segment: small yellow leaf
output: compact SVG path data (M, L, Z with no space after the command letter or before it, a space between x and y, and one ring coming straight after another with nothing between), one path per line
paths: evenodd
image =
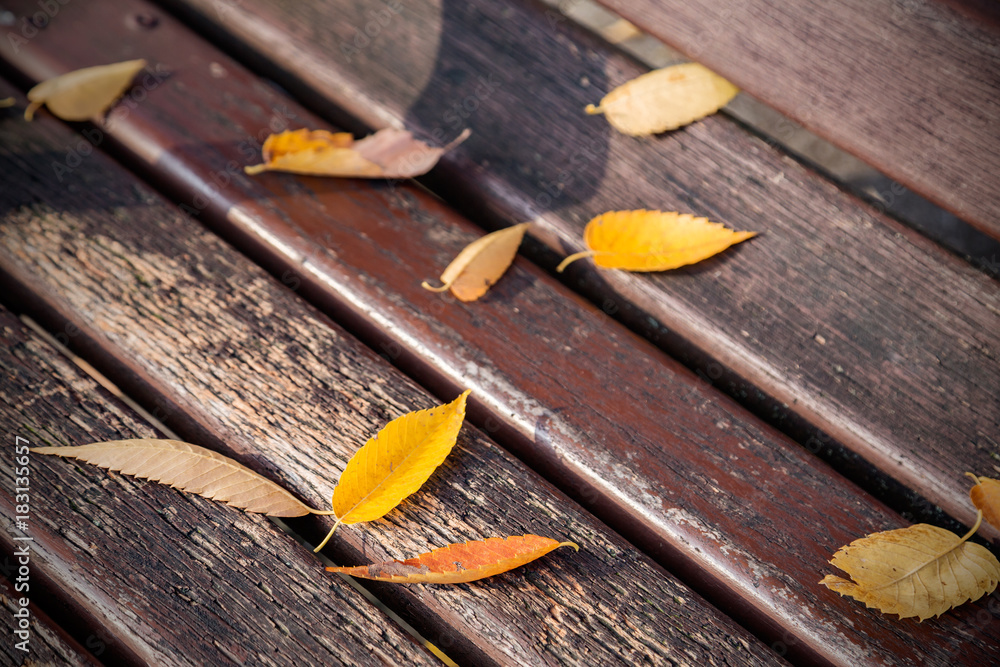
M584 231L584 240L589 250L569 256L556 269L560 273L572 262L584 257L592 256L597 266L641 272L669 270L701 261L718 253L732 245L755 236L756 232L732 231L720 223L709 222L706 218L672 212L638 210L608 212L596 217L589 222Z
M1000 480L984 477L978 477L971 473L965 473L977 482L970 491L970 498L976 508L982 511L984 519L995 527L1000 528Z
M410 132L393 128L386 128L356 142L349 133L333 133L323 130L301 129L268 136L263 145L263 164L244 167L246 174L256 174L266 171L280 171L319 176L370 178L408 178L422 175L434 167L442 155L466 139L471 132L467 129L446 147L434 148L413 138Z
M455 443L465 416L466 400L471 391L467 390L450 404L406 414L390 422L363 446L350 460L341 476L332 498L333 513L337 519L334 527L315 551L322 549L339 525L370 521L380 518L397 506L402 500L418 490L449 454Z
M445 584L470 582L505 572L537 559L562 546L570 546L579 551L579 546L571 542L558 542L552 539L535 535L526 535L504 538L489 538L485 540L453 544L403 561L396 560L364 566L350 567L326 567L327 571L338 572L357 577L399 583L426 583Z
M283 488L234 460L198 446L174 440L158 439L135 439L66 447L33 447L32 452L77 459L108 469L169 485L176 489L198 494L248 511L279 517L294 517L314 513L323 513L308 507Z
M28 92L27 96L31 104L25 109L25 120L32 120L34 111L44 104L56 116L67 121L80 121L90 119L103 113L129 88L133 79L147 64L145 60L139 59L112 64L79 69L39 83Z
M611 125L624 134L638 136L654 134L677 128L716 112L733 98L739 91L735 86L697 63L687 63L656 70L640 76L616 88L603 98L599 106L590 105L585 109L588 114L604 114Z
M841 595L848 595L884 613L898 614L902 618L916 616L921 620L938 615L969 600L974 601L996 589L1000 576L1000 561L984 546L967 541L979 527L982 517L981 512L972 530L962 538L947 530L926 524L918 524L907 528L874 533L841 548L834 556L830 563L849 574L854 582L829 574L820 582Z
M421 285L426 289L439 292L449 289L460 300L466 302L478 300L503 274L512 262L530 223L523 223L486 235L465 247L447 267L440 278L443 285L439 287L433 287L425 281Z

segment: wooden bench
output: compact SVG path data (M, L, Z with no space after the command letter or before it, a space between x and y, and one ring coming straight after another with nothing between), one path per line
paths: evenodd
M97 6L68 4L26 43L0 52L20 88L77 66L145 56L153 74L100 125L68 130L47 117L28 127L9 114L0 127L0 168L14 180L1 196L0 263L8 304L66 336L68 343L185 438L236 456L319 505L354 448L390 417L473 388L470 421L457 453L422 493L382 521L340 533L327 552L343 564L412 554L455 540L534 531L578 540L585 549L494 580L451 588L371 586L376 595L449 656L464 664L704 661L941 664L981 661L997 649L995 597L921 624L884 618L817 585L835 548L869 532L900 526L914 516L954 528L972 517L961 472L995 466L1000 400L997 282L858 200L721 115L651 141L625 138L578 111L642 69L604 43L538 5L480 0L462 5L404 4L366 48L346 49L381 3L166 2L210 37L200 37L158 7L137 0L114 0ZM446 203L412 185L241 174L269 130L329 127L330 120L353 130L400 124L441 142L469 125L474 135L424 180ZM579 249L582 225L598 211L642 206L696 211L734 227L762 230L764 237L698 267L642 277L575 264L562 285L550 273L558 257ZM534 219L525 258L480 303L462 304L419 288L482 230ZM153 662L117 624L93 613L81 623L49 613L85 647L88 634L108 626L117 655ZM115 489L99 502L119 506L125 489L161 493L228 526L245 515L114 476ZM961 194L926 187L932 197L978 223L990 220ZM709 63L755 93L760 74L735 75L745 52L729 50L728 64ZM212 231L188 219L102 152L108 151ZM951 174L993 193L997 171ZM202 648L166 641L178 662L203 660ZM395 634L388 644L405 661L424 659ZM292 526L309 540L325 530L317 519ZM316 659L289 639L284 657L302 662ZM303 575L313 588L331 585L318 568ZM274 280L218 240L216 233L270 272ZM976 145L976 160L991 160L990 135ZM367 602L323 598L377 616ZM975 34L980 25L958 13L953 24ZM211 572L220 587L245 573ZM269 87L259 73L271 76L298 99ZM56 582L46 603L57 609L63 596ZM842 127L839 131L867 144L876 138ZM374 639L352 625L359 648ZM168 585L154 583L156 594L175 599ZM109 476L86 470L88 485Z

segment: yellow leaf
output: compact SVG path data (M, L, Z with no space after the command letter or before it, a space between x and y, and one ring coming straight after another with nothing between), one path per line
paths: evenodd
M107 65L83 68L47 80L32 88L27 95L31 103L25 110L25 120L32 120L34 111L44 104L56 116L67 121L80 121L89 119L104 113L129 87L136 74L146 66L146 60L139 59Z
M0 99L0 108L4 108L13 106L17 102L13 96L8 98Z
M984 519L994 526L1000 528L1000 480L984 477L978 477L971 473L965 473L977 483L970 491L970 498L976 508L982 511Z
M979 527L982 517L980 511L975 527L961 539L950 531L926 524L871 534L839 549L830 563L849 574L854 582L829 574L820 582L840 594L850 596L885 613L897 614L902 618L916 616L921 620L938 615L969 600L974 601L994 590L1000 580L1000 563L992 553L983 546L967 541Z
M421 285L426 289L438 292L450 289L459 300L466 302L478 300L499 279L511 264L530 223L523 223L486 235L465 247L448 266L440 278L443 285L439 287L433 287L425 281Z
M356 142L349 133L333 133L323 130L301 129L268 136L263 145L263 164L244 167L246 174L256 174L266 171L283 171L308 175L368 178L408 178L421 175L433 168L442 155L466 139L471 132L467 129L446 147L434 148L413 138L410 132L393 128L386 128Z
M611 125L624 134L638 136L654 134L677 128L716 112L733 98L739 91L735 86L697 63L687 63L656 70L640 76L616 88L603 98L599 106L588 105L585 110L588 114L604 114Z
M569 256L556 268L560 273L572 262L584 257L593 256L597 266L643 272L668 270L695 263L712 256L733 245L756 235L756 232L734 231L719 223L710 222L706 218L672 212L638 210L607 212L592 219L585 228L584 240L589 250Z
M173 440L157 439L135 439L105 442L73 447L41 447L31 449L35 453L53 455L81 460L108 469L169 485L180 490L198 494L248 511L279 517L293 517L313 513L324 513L310 508L281 487L248 468L229 458L198 446Z
M535 535L525 535L505 538L492 538L449 545L404 561L395 560L372 565L352 567L326 567L327 571L337 572L363 578L400 583L426 583L445 584L470 582L505 572L537 559L562 546L570 546L579 551L579 546L571 542L558 542L552 539Z
M332 498L333 513L337 518L334 527L315 551L321 550L339 525L370 521L380 518L397 506L401 501L419 489L450 452L455 443L465 415L466 399L471 391L467 390L450 404L406 414L392 421L355 453L344 470Z

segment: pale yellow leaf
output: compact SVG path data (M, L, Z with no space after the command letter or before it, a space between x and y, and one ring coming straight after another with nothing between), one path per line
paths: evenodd
M337 519L334 527L315 551L322 549L339 525L370 521L380 518L397 506L401 501L418 490L449 454L455 443L465 415L466 400L471 391L467 390L449 404L406 414L390 422L352 456L341 476L332 498L333 513Z
M616 88L602 99L599 106L590 105L585 109L588 114L604 114L610 124L622 133L634 136L650 135L678 128L715 112L730 101L739 91L735 86L697 63L687 63L656 70L640 76Z
M425 289L438 292L450 289L459 300L467 302L479 299L503 274L512 262L530 223L522 223L486 235L465 247L448 266L441 276L442 287L434 287L426 282L421 283Z
M198 494L248 511L279 517L294 517L319 512L308 507L283 488L234 460L198 446L174 440L158 439L134 439L68 447L33 447L32 452L81 460L101 467L168 485L180 490Z
M1000 528L1000 480L975 475L971 473L965 473L977 483L970 491L970 498L976 508L982 511L984 519L995 527Z
M469 136L470 131L466 130L447 146L435 148L413 138L410 132L393 128L386 128L356 142L349 133L333 133L323 130L301 129L268 136L263 145L263 164L244 167L246 174L256 174L265 171L280 171L319 176L370 178L408 178L422 175L431 169L445 152L449 151Z
M917 616L921 620L939 615L954 607L992 592L1000 580L1000 561L984 546L966 541L978 530L982 516L981 512L972 530L962 538L947 530L926 524L871 534L839 549L830 563L849 574L853 581L829 574L820 582L840 594L850 596L887 614L897 614L902 618Z
M718 223L710 222L706 218L672 212L638 210L608 212L596 217L589 222L584 231L584 240L589 250L569 256L556 269L560 273L572 262L584 257L593 257L597 266L641 272L669 270L701 261L718 253L732 245L755 236L757 232L733 231Z
M25 119L31 120L35 110L44 104L56 116L67 121L80 121L90 119L103 113L129 88L136 74L146 66L146 60L139 59L112 64L79 69L47 80L34 87L26 94L31 103L25 111Z

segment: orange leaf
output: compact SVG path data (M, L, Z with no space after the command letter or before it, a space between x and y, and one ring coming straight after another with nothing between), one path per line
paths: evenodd
M579 546L571 542L559 542L549 538L533 535L525 535L452 544L404 561L395 560L377 564L353 567L327 567L328 571L346 574L357 577L399 583L434 583L441 584L470 582L505 572L535 560L562 546L570 546L579 551Z
M522 223L486 235L466 246L445 270L440 279L443 285L435 288L425 281L421 286L431 291L440 292L450 289L459 300L466 302L478 300L500 278L513 261L527 228L532 223Z
M607 212L592 219L585 228L584 240L589 250L574 254L564 259L556 270L561 273L571 262L591 255L599 267L645 272L669 270L701 261L718 253L732 245L755 236L757 232L733 231L718 223L710 222L706 218L672 212L638 210Z
M349 133L333 133L323 130L301 129L268 136L263 145L263 164L244 167L246 174L255 174L265 171L279 171L322 176L371 178L408 178L424 174L432 168L443 154L463 141L471 133L467 129L446 147L434 148L413 138L410 132L393 128L386 128L356 142Z
M978 477L971 473L965 473L978 483L970 489L970 498L976 508L982 511L984 519L994 526L1000 528L1000 480L984 477Z

